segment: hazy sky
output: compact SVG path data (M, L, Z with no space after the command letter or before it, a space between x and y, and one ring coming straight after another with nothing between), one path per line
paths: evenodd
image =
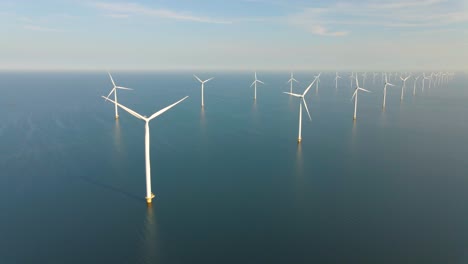
M1 0L0 5L0 69L122 70L195 69L287 70L291 69L334 70L468 70L468 0L411 0L385 1L369 0L365 1L281 0L160 0L100 1L56 0L28 1L21 0Z

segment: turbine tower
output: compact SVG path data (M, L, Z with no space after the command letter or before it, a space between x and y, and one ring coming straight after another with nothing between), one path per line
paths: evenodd
M316 81L318 77L316 77L312 83L307 87L303 94L299 94L284 92L286 94L293 95L291 96L297 97L302 99L301 103L300 101L299 116L299 122L298 139L298 143L301 143L302 139L301 135L302 125L302 104L304 104L304 106L308 114L310 121L311 119L311 118L306 102L304 97L313 85L315 81Z
M257 75L255 71L255 79L253 83L252 83L250 87L254 86L254 100L256 100L257 82L263 84L265 83L257 79Z
M342 79L341 78L338 74L338 72L336 72L335 82L336 84L336 90L337 88L338 79Z
M292 93L293 87L293 82L295 82L299 83L300 82L296 80L293 75L293 72L291 72L291 77L287 83L290 83L290 93Z
M356 86L355 91L352 96L351 101L354 97L355 103L354 111L353 120L356 120L357 106L358 91L361 90L367 92L371 92L363 88L359 87L358 76L356 73Z
M415 95L416 91L416 86L418 79L422 76L418 76L416 77L415 78L414 83L413 96Z
M128 90L133 90L133 89L120 86L117 86L114 81L109 71L108 74L110 78L113 85L113 89L110 92L106 98L108 98L113 92L114 94L114 101L116 102L115 105L115 119L118 119L119 117L118 113L117 100L117 89Z
M316 76L314 76L316 81L316 95L318 92L318 87L319 89L318 83L319 85L320 79L319 80L321 73L320 73Z
M215 78L213 77L203 81L198 77L196 75L192 75L201 83L201 107L204 107L204 84L209 81Z
M152 204L152 199L155 197L151 190L151 178L150 157L150 139L149 122L153 119L162 114L168 110L181 102L189 96L187 96L176 102L156 112L149 117L143 116L132 110L118 103L111 100L106 97L102 96L104 98L112 102L120 107L126 111L130 114L141 120L145 121L145 155L146 177L146 200L148 204Z
M406 82L410 77L412 75L407 76L406 78L402 78L400 75L400 79L404 82L403 83L401 91L401 102L403 99L404 93L404 89L406 86Z
M386 106L386 90L388 85L390 86L394 86L394 85L388 82L387 74L385 74L385 80L384 91L383 104L383 108L387 107Z
M422 88L422 92L424 92L425 80L429 80L429 77L425 75L424 71L423 73L423 76L422 85L423 83Z

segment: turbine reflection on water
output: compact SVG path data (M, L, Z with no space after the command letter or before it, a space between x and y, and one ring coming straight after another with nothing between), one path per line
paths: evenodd
M158 263L160 258L160 249L159 247L157 221L155 215L155 208L153 208L152 204L148 204L146 211L146 216L144 224L143 231L142 246L143 244L142 253L142 263Z

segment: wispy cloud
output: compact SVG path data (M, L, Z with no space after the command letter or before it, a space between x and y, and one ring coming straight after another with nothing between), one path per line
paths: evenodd
M442 27L455 24L468 22L468 11L457 0L448 4L448 0L411 0L403 2L372 1L356 3L346 2L339 2L323 7L305 7L301 11L288 15L286 18L287 23L291 25L300 27L307 31L317 35L330 36L344 36L350 33L349 28L354 26L367 27L373 27L377 26L389 28L422 29L426 30L430 28L439 29ZM331 27L335 31L330 31Z
M130 15L126 14L106 14L105 16L107 17L121 19L125 19L130 17Z
M24 29L33 31L48 32L61 32L63 31L58 29L45 27L34 25L26 25L22 27L24 28Z
M108 12L112 12L112 15L118 15L123 16L132 14L133 15L139 15L150 16L174 20L195 22L204 23L224 24L228 24L233 23L230 21L202 16L198 16L188 13L159 8L154 8L133 3L114 3L100 2L96 2L92 5L97 8Z

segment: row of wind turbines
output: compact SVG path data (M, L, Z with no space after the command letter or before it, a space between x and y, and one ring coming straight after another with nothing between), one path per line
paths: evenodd
M133 116L145 122L145 150L146 194L145 198L148 204L152 204L152 200L155 196L151 190L151 177L150 154L150 137L149 122L188 98L188 95L172 104L154 113L149 117L142 115L131 109L119 103L118 104L117 90L132 90L134 89L116 85L111 74L108 72L113 87L107 96L102 96L105 100L113 103L115 110L115 118L119 119L118 106ZM312 82L306 88L304 92L300 94L293 92L293 83L300 83L294 77L292 72L289 80L288 80L290 91L284 93L300 99L299 104L299 114L298 143L302 142L302 108L305 108L310 121L312 120L305 98L310 89L315 85L318 93L321 73L315 76ZM422 89L424 92L424 80L428 81L438 83L447 82L454 73L433 73L428 77L424 72L423 75L415 77L413 93L415 96L417 79L423 77ZM350 75L351 83L352 87L355 80L355 90L350 100L354 100L354 109L353 120L356 120L358 100L358 93L361 91L369 93L370 91L360 86L357 72ZM396 86L389 82L389 77L386 72L381 74L384 81L383 110L386 106L386 98L387 86ZM205 106L204 95L204 84L214 79L214 77L204 80L200 79L198 76L194 75L195 79L201 83L201 107ZM257 100L257 84L266 84L257 78L257 74L255 71L254 76L254 80L250 86L254 88L254 100ZM405 77L400 76L402 83L401 101L403 99L404 90L406 86L406 81L413 75L409 74ZM338 90L338 79L343 79L336 71L335 82L335 86ZM367 73L363 73L363 82L365 82ZM114 100L109 98L113 94ZM374 72L374 81L377 74Z

